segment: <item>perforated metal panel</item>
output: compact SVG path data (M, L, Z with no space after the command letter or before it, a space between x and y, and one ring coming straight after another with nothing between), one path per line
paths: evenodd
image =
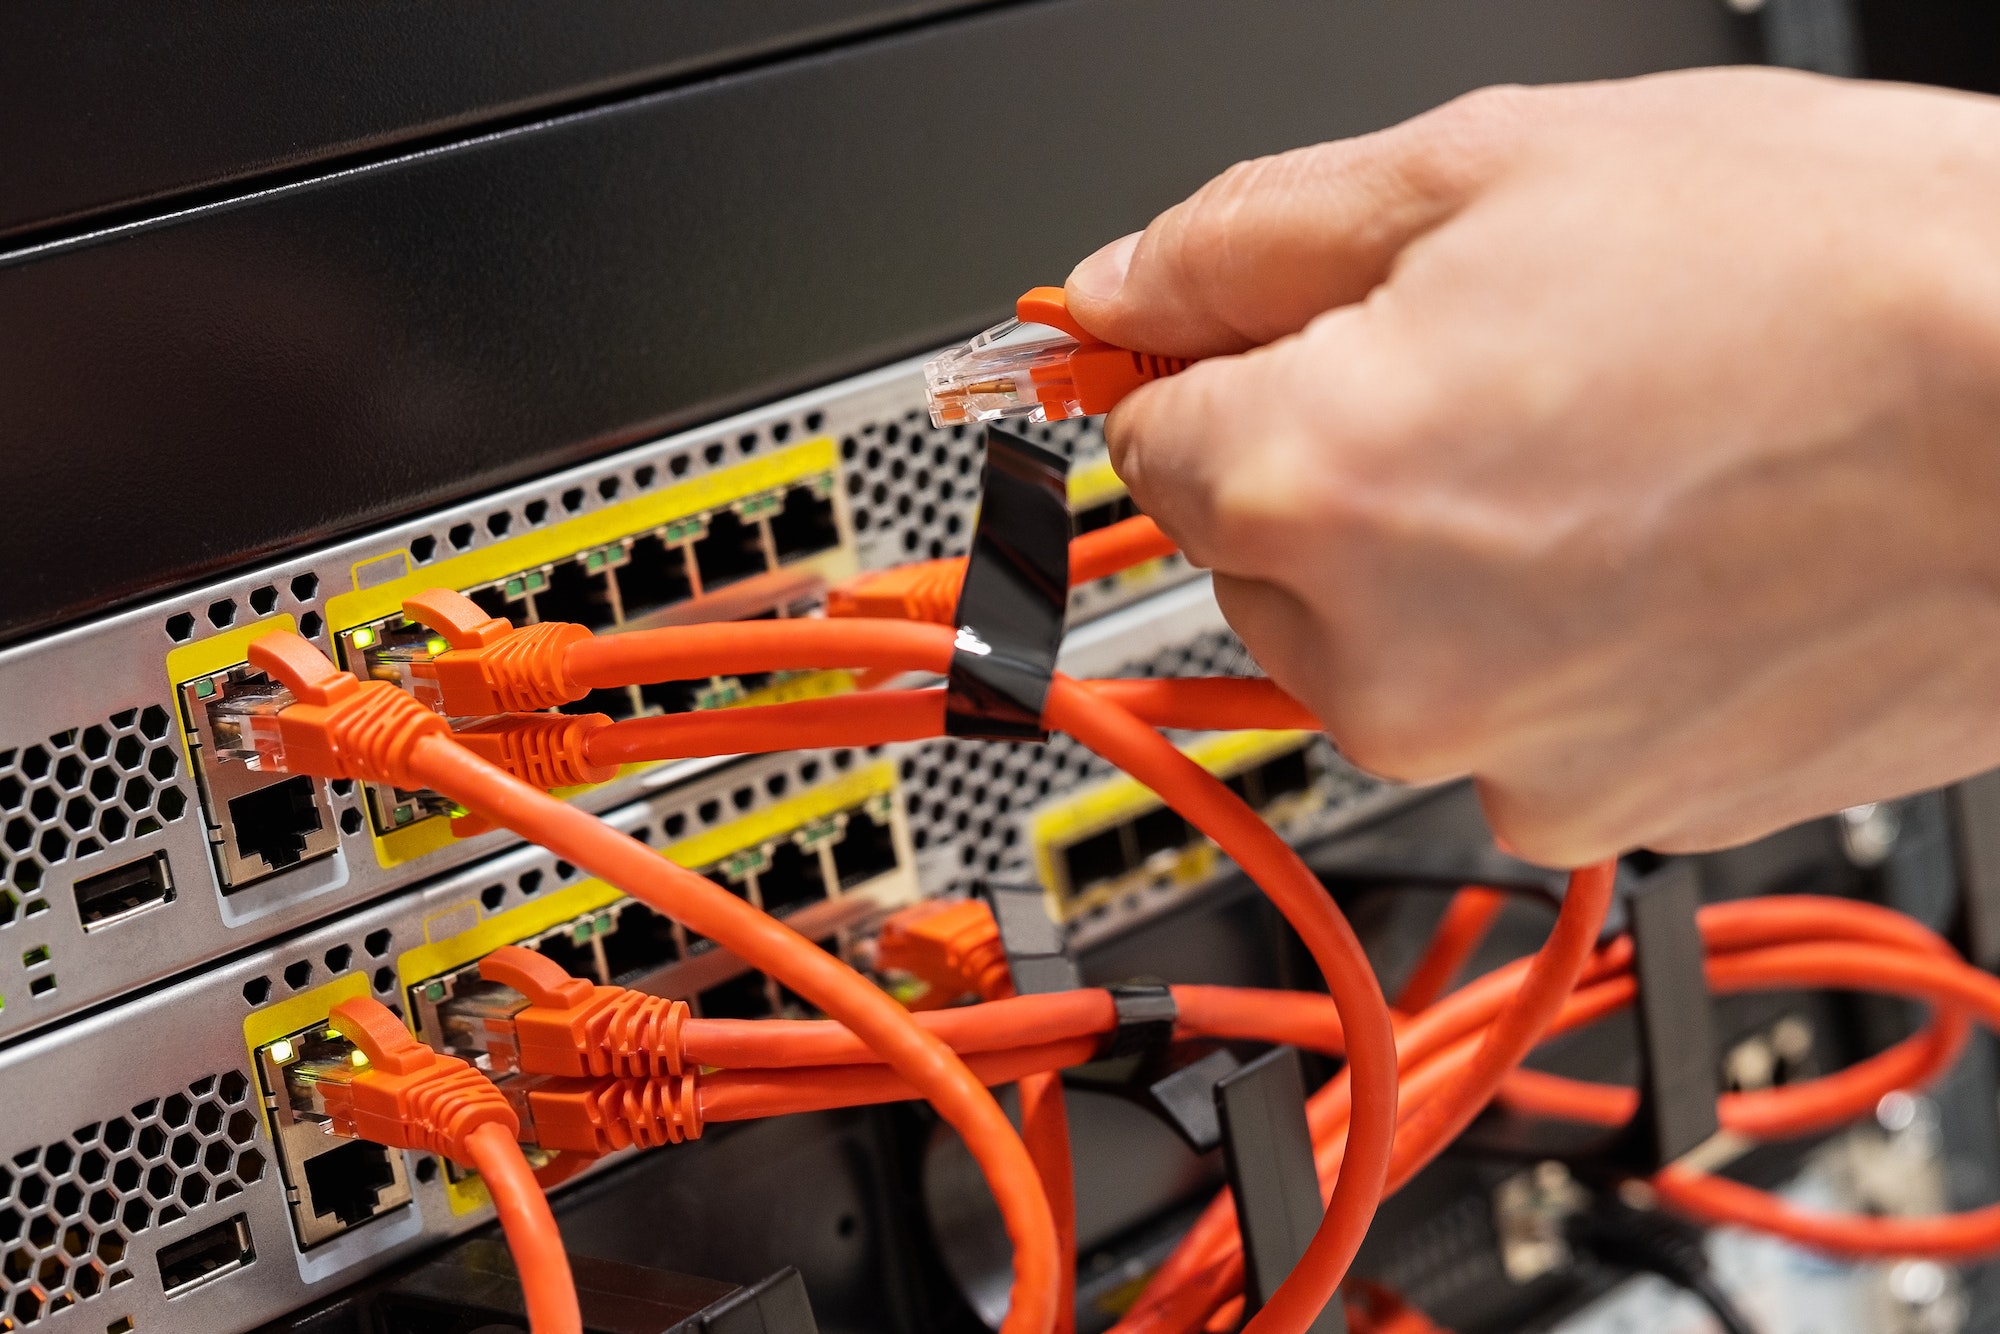
M134 1280L127 1254L136 1235L175 1222L206 1205L230 1199L263 1179L269 1164L258 1119L250 1107L248 1078L241 1070L200 1077L184 1088L140 1103L106 1120L82 1125L60 1140L15 1152L0 1165L0 1329L27 1327Z
M58 732L39 743L0 752L0 928L48 910L43 892L52 868L70 861L90 858L130 839L159 831L166 823L180 819L188 807L187 792L175 782L181 767L170 736L170 717L162 706L123 710L102 722Z

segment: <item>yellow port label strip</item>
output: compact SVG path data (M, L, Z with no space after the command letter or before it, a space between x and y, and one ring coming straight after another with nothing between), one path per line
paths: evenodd
M1054 859L1057 850L1161 806L1161 801L1148 787L1120 774L1100 781L1036 813L1029 824L1037 868L1046 887L1063 883ZM1298 730L1269 730L1222 733L1201 737L1182 747L1183 752L1211 773L1223 778L1296 748L1316 734Z
M610 506L419 568L403 554L407 573L370 586L365 568L400 553L379 553L355 565L355 590L328 598L324 610L333 634L400 612L404 598L433 587L474 588L540 565L565 560L593 548L834 469L838 460L838 445L831 437L816 437L762 457L752 459Z
M1127 488L1115 472L1107 455L1100 455L1074 466L1068 475L1066 489L1068 502L1073 511L1083 510L1127 494Z

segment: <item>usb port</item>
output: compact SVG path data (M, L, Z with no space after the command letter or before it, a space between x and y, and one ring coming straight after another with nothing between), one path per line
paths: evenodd
M172 1298L252 1264L256 1258L246 1215L239 1215L162 1248L156 1259L165 1296Z
M175 894L166 854L162 852L152 856L76 882L74 892L80 920L84 931L88 932L132 916L147 909L172 902Z

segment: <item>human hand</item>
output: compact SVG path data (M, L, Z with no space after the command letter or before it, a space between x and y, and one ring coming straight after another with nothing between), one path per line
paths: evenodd
M1140 506L1215 576L1220 605L1262 665L1321 716L1346 754L1365 769L1412 782L1473 774L1495 831L1524 857L1576 865L1635 846L1682 852L1735 843L1800 819L1944 783L2000 762L2000 100L1767 71L1729 69L1551 89L1489 89L1383 133L1244 164L1078 268L1068 283L1069 310L1098 337L1146 351L1211 359L1135 392L1107 421L1113 460Z

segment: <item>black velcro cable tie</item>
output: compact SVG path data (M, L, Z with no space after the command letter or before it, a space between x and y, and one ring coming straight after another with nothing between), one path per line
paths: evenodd
M1652 1172L1697 1148L1717 1133L1718 1080L1713 1015L1704 973L1705 951L1695 916L1702 900L1695 863L1680 859L1631 886L1625 901L1632 941L1640 1073L1640 1107L1627 1132L1623 1157L1640 1170Z
M1177 1007L1169 985L1153 982L1117 983L1107 988L1114 1001L1117 1025L1102 1059L1151 1054L1170 1046L1178 1019Z
M1040 884L1010 885L988 883L981 887L992 910L1017 994L1030 995L1077 989L1082 984L1076 964L1067 951L1061 931L1048 913L1046 895Z
M954 622L958 628L957 643L947 676L945 734L955 737L1007 741L1046 741L1042 713L1063 636L1068 596L1070 519L1065 458L989 425L980 506Z

